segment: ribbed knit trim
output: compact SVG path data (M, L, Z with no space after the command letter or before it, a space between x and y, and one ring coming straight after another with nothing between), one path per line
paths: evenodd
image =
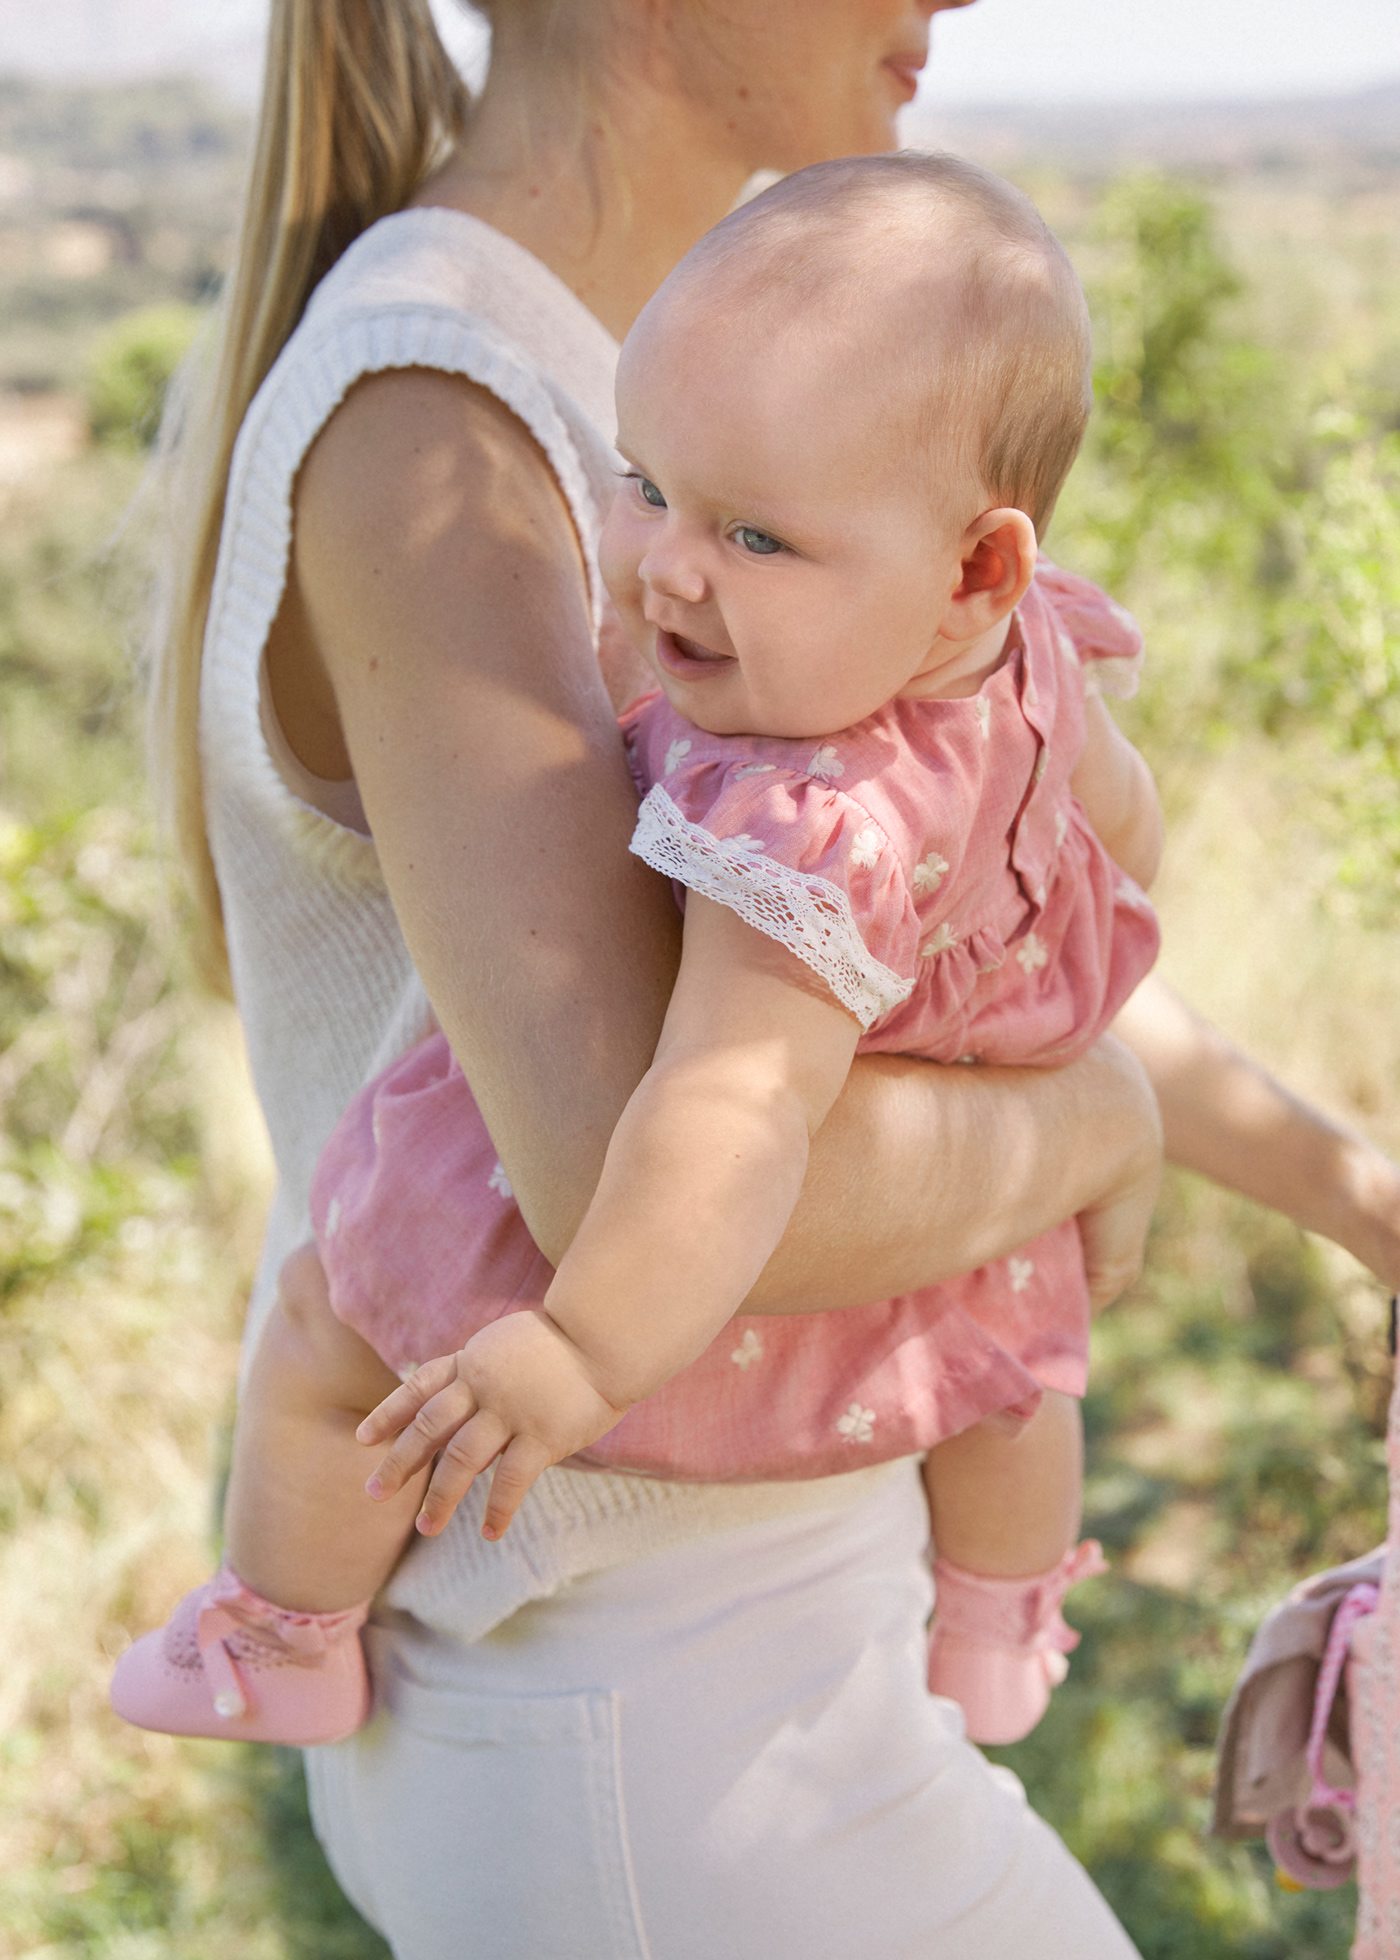
M708 1533L739 1528L781 1514L828 1513L865 1502L886 1478L907 1473L897 1459L824 1479L727 1485L679 1482L554 1466L538 1479L503 1539L491 1544L479 1534L490 1476L479 1479L442 1537L414 1546L401 1562L383 1596L383 1605L436 1626L450 1626L457 1640L480 1639L528 1603L550 1596L574 1578L669 1550Z

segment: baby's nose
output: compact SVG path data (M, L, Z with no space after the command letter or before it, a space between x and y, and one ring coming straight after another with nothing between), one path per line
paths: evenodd
M639 567L639 574L647 591L660 597L673 599L692 604L699 604L707 594L704 573L681 550L659 543L647 551Z

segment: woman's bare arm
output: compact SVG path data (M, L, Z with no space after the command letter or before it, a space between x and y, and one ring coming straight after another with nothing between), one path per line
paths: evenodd
M506 409L465 382L413 370L363 382L332 419L308 457L298 487L294 565L297 604L334 689L341 726L405 937L448 1038L471 1083L534 1238L557 1263L592 1197L613 1127L654 1052L678 962L679 920L666 884L628 854L636 801L591 645L581 555L551 470ZM1064 1072L944 1070L895 1058L861 1059L814 1147L804 1197L750 1307L785 1312L859 1303L972 1268L1065 1217L1086 1211L1090 1242L1102 1227L1099 1292L1135 1274L1151 1195L1155 1115L1139 1072L1108 1045Z
M1196 1013L1155 975L1140 987L1119 1016L1115 1028L1144 1064L1161 1104L1168 1160L1287 1216L1350 1250L1392 1290L1400 1289L1400 1166L1356 1133L1302 1100Z

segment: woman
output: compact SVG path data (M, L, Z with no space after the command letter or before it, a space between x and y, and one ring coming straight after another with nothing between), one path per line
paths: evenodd
M277 0L257 160L207 432L192 434L177 587L156 700L170 785L216 959L222 929L280 1177L254 1319L305 1224L306 1187L319 1144L361 1080L423 1029L428 998L466 1069L534 1238L556 1260L586 1206L615 1120L650 1057L673 974L677 923L667 891L627 856L634 802L612 719L640 678L599 619L591 558L599 505L607 493L615 342L667 268L733 201L751 172L888 146L944 0L498 0L490 79L470 115L422 0ZM378 1634L381 1719L310 1766L316 1824L346 1890L405 1960L817 1955L1128 1954L1132 1948L1080 1870L922 1685L922 1628L930 1606L917 1473L906 1463L804 1486L693 1487L551 1470L501 1546L483 1546L472 1512L403 1565ZM926 1283L1010 1251L1037 1207L1044 1226L1080 1214L1100 1300L1134 1276L1159 1152L1155 1110L1136 1063L1112 1042L1074 1068L1032 1078L862 1062L818 1142L800 1210L751 1307L776 1312L843 1306ZM1347 1192L1337 1168L1373 1168L1361 1147L1285 1105L1279 1091L1161 998L1146 1023L1171 1125L1180 1128L1174 1082L1213 1092L1180 1141L1187 1161L1229 1160L1253 1124L1255 1192L1280 1203L1307 1190L1310 1222L1393 1253L1395 1226Z

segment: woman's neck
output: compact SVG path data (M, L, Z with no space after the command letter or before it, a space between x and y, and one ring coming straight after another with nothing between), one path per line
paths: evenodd
M543 82L538 73L498 57L459 148L422 188L414 202L462 209L509 235L548 266L619 340L658 285L699 236L731 209L750 173L686 103L629 72L626 88L614 88L608 106L594 115L568 78Z

